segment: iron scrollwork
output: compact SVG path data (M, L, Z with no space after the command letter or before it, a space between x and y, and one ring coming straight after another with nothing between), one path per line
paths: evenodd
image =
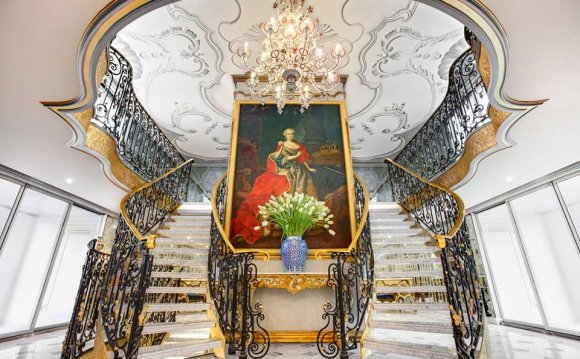
M90 122L108 133L115 140L117 153L124 163L143 178L150 181L160 176L184 161L182 156L153 120L136 97L132 84L132 70L128 61L113 47L108 47L108 67L99 88L98 97L95 104L93 117Z
M261 324L265 318L260 303L252 304L252 293L259 283L257 277L257 268L253 261L254 257L253 253L234 253L226 243L213 216L212 215L210 235L211 241L208 258L209 293L217 315L220 328L225 337L227 344L228 354L234 355L239 351L239 358L245 359L249 357L256 359L265 357L269 350L270 344L270 338L268 332ZM218 185L216 198L214 205L217 209L220 223L224 222L226 198L226 190L227 182L225 178Z
M81 280L75 303L71 320L62 347L61 359L71 359L79 357L91 348L87 348L87 343L96 338L96 325L98 318L98 310L101 292L103 287L104 280L107 273L110 254L100 252L95 249L97 240L93 238L88 245L89 249L85 263L83 267Z
M459 358L476 358L478 353L481 348L485 313L483 296L478 278L476 265L465 221L459 223L463 217L461 213L463 209L457 199L449 192L422 180L395 164L387 161L395 200L403 205L415 219L424 225L433 234L445 241L439 245L442 247L441 258L454 332L454 337ZM457 228L452 238L447 235Z
M424 178L432 180L439 176L452 167L463 154L468 138L480 128L492 122L486 113L489 103L484 83L479 73L475 55L472 51L468 50L453 63L450 70L448 91L443 101L439 107L406 146L396 157L396 161Z
M320 354L326 358L348 358L351 350L358 349L358 334L364 324L365 316L372 297L374 282L374 258L370 234L370 224L368 218L363 218L364 212L365 192L359 181L355 178L356 216L359 224L366 219L363 229L358 239L356 247L351 252L332 252L331 257L334 262L329 265L327 286L333 289L334 295L334 303L327 302L323 307L324 313L322 317L326 322L324 326L319 332L317 338L317 347Z

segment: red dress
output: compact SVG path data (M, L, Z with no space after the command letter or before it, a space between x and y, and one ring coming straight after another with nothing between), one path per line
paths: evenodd
M304 177L309 176L308 172L304 167L304 163L310 156L306 148L301 144L294 142L300 147L296 150L289 150L283 147L283 143L277 146L275 152L269 155L267 161L267 168L266 172L256 178L255 182L250 192L240 206L237 212L237 216L233 219L231 227L232 231L231 237L241 236L250 244L254 244L260 236L261 231L253 229L262 224L258 219L258 205L263 205L269 200L271 196L277 197L285 192L310 192L297 188L295 179L296 167L303 167ZM283 164L277 160L283 155L284 151L297 151L301 154L295 159ZM310 182L308 186L313 187L311 178L309 181L305 180L304 182ZM292 172L287 169L290 167L294 167ZM276 155L279 150L282 150L280 154Z

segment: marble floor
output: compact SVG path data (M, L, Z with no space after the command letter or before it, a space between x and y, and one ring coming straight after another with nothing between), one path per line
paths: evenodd
M494 359L580 359L580 341L574 340L497 325L490 325L490 332ZM6 340L0 341L0 359L56 359L60 357L61 342L64 336L64 330L57 331L29 336L13 340ZM294 359L321 358L314 344L272 344L267 358L285 357ZM351 359L358 359L358 355L351 355Z

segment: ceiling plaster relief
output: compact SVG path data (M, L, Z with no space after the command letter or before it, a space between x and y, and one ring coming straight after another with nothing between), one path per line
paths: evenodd
M384 1L380 0L319 0L306 3L314 7L313 16L319 19L324 42L333 45L339 42L349 53L339 73L351 75L346 85L346 95L353 161L377 161L396 154L415 133L440 104L446 92L449 67L468 47L463 38L463 25L445 14L426 5L407 0ZM244 73L235 52L246 40L254 52L259 50L263 36L257 21L265 21L273 15L272 1L256 0L187 0L174 3L156 10L136 20L119 33L113 44L133 65L135 92L145 107L180 151L186 156L207 161L224 161L228 155L234 87L231 75Z

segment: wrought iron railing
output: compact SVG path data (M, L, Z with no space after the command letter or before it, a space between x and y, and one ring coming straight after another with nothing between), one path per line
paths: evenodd
M96 338L96 326L98 318L100 299L104 281L107 274L110 255L99 251L95 249L97 240L93 239L88 245L89 248L86 260L82 270L82 276L74 306L71 320L62 347L61 359L69 359L78 358L93 347L88 344Z
M324 306L324 313L322 317L326 322L319 332L317 338L317 347L320 354L326 358L348 358L349 351L357 349L359 344L359 333L365 322L365 318L372 296L374 284L374 259L370 233L370 223L368 217L368 194L359 179L355 177L356 220L359 226L356 237L356 245L350 251L336 252L331 253L332 262L329 266L327 285L334 291L334 303L327 302Z
M491 122L487 114L489 103L484 83L479 73L476 58L472 51L468 50L453 63L450 70L448 91L440 106L417 133L396 157L396 161L424 178L432 180L436 178L452 167L463 155L468 138L480 128Z
M99 88L98 96L94 108L94 115L90 122L108 133L115 140L117 155L131 170L137 173L146 180L150 181L160 176L184 161L184 159L147 112L137 98L133 89L132 80L132 70L128 61L113 47L108 47L108 66Z
M210 235L211 241L209 252L208 265L209 281L208 285L213 307L216 312L220 328L227 344L228 354L234 355L239 351L239 358L261 358L267 355L270 345L270 338L268 332L261 324L265 318L260 303L253 303L252 298L253 291L258 285L256 264L252 263L255 255L250 251L234 251L230 244L226 241L223 226L225 213L227 181L225 175L216 185L213 195L213 212Z
M112 251L106 283L102 296L101 312L103 319L103 329L114 357L136 358L139 347L141 334L145 318L143 310L146 290L149 284L153 261L150 249L154 248L155 238L150 232L165 220L186 198L190 167L193 161L189 160L176 167L159 178L125 196L121 203L121 214Z
M121 203L121 212L113 246L110 255L101 254L91 247L83 273L69 329L63 345L62 359L78 358L88 348L84 348L88 341L95 339L97 316L101 315L104 338L114 358L136 358L140 344L144 341L141 335L145 318L143 307L145 302L146 290L150 283L153 258L149 251L155 246L155 235L151 234L186 198L190 167L194 161L190 160L181 164L155 180L125 196ZM169 318L152 317L149 321L165 321ZM146 338L149 343L154 342L160 338Z
M441 258L450 309L451 320L453 324L455 342L459 358L476 358L483 342L485 313L482 295L478 278L475 259L471 247L466 225L464 221L464 206L460 197L450 190L435 185L388 158L386 162L389 169L394 198L398 202L437 239L441 252Z

